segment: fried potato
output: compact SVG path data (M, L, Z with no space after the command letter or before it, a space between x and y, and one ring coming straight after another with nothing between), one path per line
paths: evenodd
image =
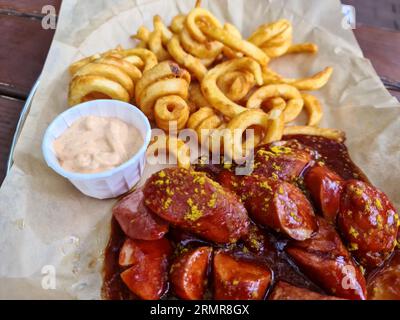
M163 151L166 151L170 158L172 155L177 161L178 166L182 168L189 169L190 167L190 148L181 140L173 136L166 136L164 140L159 143L158 141L152 140L147 150L147 155L153 155L158 154ZM160 137L157 138L160 139Z
M253 74L247 71L233 71L223 74L217 81L217 85L225 95L231 100L235 102L241 101L250 91L254 87L255 83L255 79Z
M136 56L140 58L144 63L143 71L149 70L150 69L159 63L155 54L149 50L141 48L135 48L133 49L126 49L121 51L120 54L121 54L125 57Z
M302 96L304 103L304 107L308 114L309 118L307 124L309 126L317 126L321 120L323 115L322 108L322 107L318 99L314 96L309 94L303 93Z
M266 142L271 142L272 139L281 140L283 130L283 119L278 115L274 114L272 119L270 115L258 109L254 110L248 110L235 117L227 124L227 128L230 132L224 136L224 150L231 159L236 160L240 159L245 156L242 144L242 136L246 129L256 126L260 128L264 131ZM247 153L250 149L254 149L256 145L250 145L246 151Z
M83 99L88 95L92 93L101 93L102 95L112 99L120 100L125 102L129 102L130 98L128 91L119 83L108 79L104 77L93 75L85 75L81 76L78 76L73 79L70 85L68 99L68 105L73 106L82 102L86 100Z
M170 27L173 33L178 34L181 32L184 27L184 23L186 18L186 15L181 14L177 14L172 20Z
M231 59L243 57L243 53L236 51L227 46L224 46L223 50L223 54L228 58ZM240 32L234 25L229 23L225 23L223 28L228 32L234 36L242 39L242 36Z
M171 123L176 126L177 130L183 129L184 128L189 117L189 108L185 100L179 96L173 95L169 95L158 99L155 105L154 110L154 115L156 123L159 128L169 132Z
M261 108L264 101L271 99L281 98L281 100L273 100L276 102L277 101L281 104L285 101L285 106L283 110L284 120L286 123L295 120L302 110L304 103L300 93L295 87L284 84L279 85L270 85L264 86L255 91L252 95L247 102L247 108L252 109Z
M138 82L136 86L135 93L136 102L140 108L146 115L150 119L154 119L154 108L158 99L171 95L178 96L183 99L186 99L188 95L188 91L190 80L190 74L184 69L180 68L177 64L170 61L166 61L157 65L153 68L144 72L143 77Z
M201 90L201 85L197 82L192 82L189 87L189 96L188 98L191 103L195 106L194 111L196 111L201 108L210 106L210 104L204 96Z
M334 69L330 67L325 68L325 69L310 77L296 79L284 78L275 72L267 68L263 68L263 74L264 84L288 84L295 87L299 90L308 91L313 91L318 90L325 86L331 77Z
M249 37L248 41L253 44L257 46L262 49L269 58L275 58L285 54L291 46L292 42L292 26L290 22L286 19L282 19L275 22L269 24L265 24L261 26Z
M288 49L285 54L294 54L303 53L316 54L318 51L318 47L316 44L310 43L300 43L302 44L297 44L291 45Z
M224 29L217 19L207 10L200 8L195 8L188 14L186 22L189 31L194 39L202 43L207 42L208 38L222 43L226 46L236 51L241 52L245 55L252 58L262 65L267 65L269 58L263 51L253 44L239 37Z
M138 67L137 67L133 64L123 59L117 58L113 56L107 56L105 57L104 57L94 61L94 63L98 63L103 64L115 66L124 71L131 79L135 84L142 76L142 73Z
M116 66L110 64L100 63L90 63L81 68L75 73L75 77L90 75L103 77L112 81L119 83L128 93L131 97L133 94L134 84L131 78L122 70Z
M209 101L212 106L224 115L230 118L233 118L237 115L247 110L246 108L232 101L219 89L217 84L218 78L227 73L235 71L242 71L244 70L249 72L253 75L255 80L258 85L262 85L262 77L260 65L252 59L246 57L227 61L216 66L207 73L201 84L202 91L207 100Z

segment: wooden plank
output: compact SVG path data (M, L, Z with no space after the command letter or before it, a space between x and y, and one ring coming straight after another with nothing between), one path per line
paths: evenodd
M386 77L395 81L400 81L400 32L360 25L354 31L356 37L360 44L365 56L370 59L378 74L383 77Z
M54 6L58 13L61 5L61 0L17 0L19 1L11 0L0 0L0 12L7 13L7 10L11 15L14 11L14 14L22 13L25 14L38 15L42 15L42 10L43 6L50 5Z
M5 176L8 159L10 149L16 127L19 117L20 113L25 102L23 101L10 98L2 96L0 96L0 186Z
M356 19L358 23L366 24L366 25L392 29L395 30L400 30L400 2L397 0L342 0L343 4L348 4L354 6L356 10Z
M23 99L27 96L32 86L38 77L42 69L55 31L50 29L44 30L41 26L41 21L14 16L0 16L0 41L1 45L0 56L0 94L5 94Z

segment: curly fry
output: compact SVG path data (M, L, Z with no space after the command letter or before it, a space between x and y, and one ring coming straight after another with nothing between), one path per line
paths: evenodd
M186 51L190 54L200 59L212 59L211 64L217 56L222 52L223 46L221 43L214 41L210 41L205 43L201 43L196 41L191 37L189 32L187 28L183 28L183 29L180 33L180 39L182 47Z
M304 103L300 93L295 87L284 84L279 85L267 85L260 88L254 92L247 102L247 108L252 109L257 108L261 108L264 101L275 98L282 98L286 103L286 105L283 111L285 122L290 122L294 120L300 113L303 107ZM281 104L281 99L277 101Z
M180 130L184 128L189 117L189 108L185 100L184 100L179 96L171 95L169 96L165 96L157 100L154 109L154 115L156 123L159 128L169 132L170 128L170 123L175 121L177 130Z
M190 169L190 148L186 145L184 141L172 136L167 136L163 142L162 146L154 140L150 142L149 146L147 150L147 154L153 155L162 151L166 151L170 157L172 156L176 158L178 166L186 169Z
M70 74L73 75L82 67L90 63L103 57L109 56L120 53L122 49L119 45L117 48L109 50L103 53L99 54L99 53L79 60L75 62L70 65L69 70Z
M131 38L139 40L144 42L147 43L150 36L150 31L144 26L140 26L137 31L136 34L132 35Z
M288 20L282 19L275 22L269 24L265 24L259 27L247 40L260 48L271 58L279 57L286 53L290 47L292 43L292 25Z
M177 14L172 20L170 27L173 33L178 34L182 31L184 27L184 23L186 19L186 15L181 14Z
M121 51L120 53L125 57L134 56L138 56L143 62L144 60L144 67L143 71L149 70L150 69L154 67L158 63L156 55L151 51L146 49L140 48L135 48L133 49L126 49Z
M215 114L203 120L198 126L197 125L196 131L199 138L201 144L208 147L212 151L209 139L211 132L221 126L223 122L222 118L219 115Z
M128 62L133 65L139 69L139 71L144 69L145 62L144 64L144 62L140 57L132 55L130 56L122 57L123 60Z
M201 108L197 111L191 115L187 123L187 127L194 130L199 126L199 124L207 118L214 115L215 113L214 109L209 107L205 107Z
M223 49L223 53L227 58L231 59L243 57L243 53L235 51L230 48L226 46L224 46ZM225 23L223 28L234 36L242 39L242 36L240 32L234 25L229 23Z
M322 107L318 99L314 96L309 94L303 93L302 96L304 103L304 107L308 114L309 118L308 122L307 123L308 126L317 126L321 120L323 115L322 108Z
M225 95L231 100L235 102L242 100L248 94L250 90L254 87L255 83L254 75L247 71L233 71L223 74L217 81L217 85Z
M197 82L192 82L189 87L189 101L193 103L195 105L195 109L197 110L201 108L206 107L210 105L206 98L204 96L201 90L200 84Z
M221 147L222 138L219 134L218 136L215 131L220 129L225 126L222 118L213 108L205 107L200 109L196 112L191 115L187 124L188 128L195 130L199 138L200 143L204 146L207 146L212 152L215 151Z
M102 55L100 54L96 54L91 56L77 61L70 65L69 70L70 74L73 76L79 69L88 64L100 58L101 58Z
M161 35L162 43L165 44L172 38L173 34L165 25L159 15L157 15L153 17L153 20L154 30L156 30L160 31Z
M186 70L181 68L175 63L170 61L166 61L161 63L157 65L152 69L145 72L140 80L137 84L135 90L135 97L137 102L139 102L143 94L145 89L151 84L163 79L174 78L179 78L184 79L189 84L191 79L189 74Z
M165 96L174 95L179 96L183 99L186 99L188 94L188 89L190 81L190 74L184 69L180 68L177 64L170 61L166 61L157 65L153 68L144 72L143 77L137 82L135 90L135 97L137 103L141 109L150 119L154 118L153 110L158 99Z
M81 103L85 97L92 93L100 93L112 99L120 100L125 102L129 102L130 98L128 91L122 86L117 82L108 79L103 77L92 75L84 75L80 76L74 77L70 85L68 102L70 106L72 106Z
M76 77L89 75L103 77L109 80L119 83L129 94L131 97L133 94L134 84L131 78L121 69L115 66L110 64L100 63L90 63L81 68L76 72L74 76Z
M245 151L241 142L242 136L245 130L250 127L256 126L262 128L269 141L272 137L276 139L277 135L271 131L277 129L277 126L271 126L270 117L269 115L260 110L248 110L235 117L227 124L227 128L230 132L224 136L224 149L226 153L231 159L236 160L240 159L244 156L243 151ZM255 148L254 144L251 148Z
M141 109L150 119L154 118L153 114L154 106L157 100L162 97L168 95L175 95L180 96L185 99L187 98L188 87L188 83L183 79L165 79L152 84L147 87L145 95L141 97L140 104Z
M253 74L255 80L258 85L262 85L262 77L260 65L250 58L241 58L227 61L218 65L209 71L204 78L201 84L202 91L207 100L209 101L212 106L224 115L230 118L234 117L242 112L246 111L246 109L232 101L224 95L218 87L217 81L220 76L229 72L241 70L246 70Z
M204 77L207 72L206 67L202 64L201 60L185 52L181 46L179 40L178 36L173 36L169 42L167 46L168 50L171 55L178 63L182 65L190 71L197 79L201 81Z
M150 35L148 42L148 46L151 51L156 55L158 61L163 61L167 60L171 58L171 56L168 51L163 48L162 41L162 35L160 30L154 30Z
M269 113L269 129L265 135L263 140L262 143L266 144L272 142L281 140L284 132L284 115L282 111L283 109L279 107L272 109Z
M198 7L189 12L186 18L186 24L191 35L197 42L204 43L208 41L207 36L205 35L197 24L198 20L202 19L203 20L208 19L209 25L210 25L216 28L222 28L222 24L218 20L218 19L211 14L208 10Z
M308 78L292 79L288 78L284 78L275 72L267 68L263 68L263 76L264 84L288 84L295 87L299 90L309 91L313 91L318 90L325 86L329 80L333 72L333 67L327 67L322 71Z
M316 44L310 43L303 43L299 44L291 45L288 49L285 54L294 54L303 53L316 54L318 51L318 47Z
M262 65L267 65L269 58L263 51L253 44L236 36L225 30L216 18L207 10L200 8L195 8L188 14L186 22L187 27L193 38L199 42L204 43L210 38L220 42L232 49L252 58Z
M127 61L111 56L106 56L106 57L98 59L99 60L94 61L94 63L99 63L111 65L118 67L126 73L132 80L135 84L142 76L142 72L135 65L130 63Z
M316 74L309 78L299 79L285 79L285 82L293 86L294 86L300 90L309 91L313 91L318 90L325 86L331 77L333 72L333 68L331 67L327 67L322 71Z

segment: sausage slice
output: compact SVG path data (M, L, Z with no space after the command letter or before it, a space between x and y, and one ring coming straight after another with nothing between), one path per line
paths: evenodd
M250 261L246 261L234 256L231 254L220 251L215 254L213 266L214 280L214 299L219 300L261 300L263 299L271 281L272 274L269 268Z
M335 223L337 214L339 210L340 196L342 188L343 179L331 170L324 166L315 166L306 173L304 181L306 186L310 192L313 199L316 204L320 209L324 217L330 222Z
M167 168L151 176L144 187L145 202L148 207L159 216L175 226L198 235L203 238L217 243L230 243L235 242L248 231L249 221L245 207L234 194L225 189L216 182L208 178L205 173L188 170L181 168Z
M318 232L309 239L304 241L293 241L287 246L286 251L305 274L312 280L320 286L328 293L344 299L366 300L366 283L361 271L358 266L356 266L347 250L333 226L321 217L317 217L319 226Z
M341 196L340 207L340 211L338 217L338 225L348 245L349 249L356 258L366 267L371 268L381 265L391 254L395 248L399 222L399 218L393 206L386 195L374 187L364 182L356 180L349 180L345 185Z
M140 298L146 300L158 300L164 293L166 289L167 281L168 258L171 253L172 249L168 240L164 238L163 239L152 241L137 240L127 239L124 244L120 252L119 263L123 267L128 266L130 267L120 274L123 281L130 290Z
M144 204L144 196L142 190L138 190L126 196L117 203L113 209L113 214L124 232L127 236L133 239L144 240L154 240L161 239L168 231L168 223L151 212Z
M311 205L299 188L292 184L284 181L262 178L254 176L247 176L241 181L240 188L240 193L245 204L252 218L264 226L272 228L287 235L291 238L297 240L304 240L310 238L312 234L317 228L314 212Z
M394 255L388 263L384 267L371 277L371 278L368 282L368 298L371 300L400 300L400 251L396 251Z
M314 151L309 148L302 145L295 140L290 140L286 141L282 141L260 146L255 149L254 162L254 167L252 175L260 176L276 180L293 181L297 179L301 173L312 161L314 157Z
M170 278L173 289L176 295L181 298L187 300L199 300L203 299L204 294L207 282L207 271L212 252L212 247L202 247L193 249L177 257L170 269Z

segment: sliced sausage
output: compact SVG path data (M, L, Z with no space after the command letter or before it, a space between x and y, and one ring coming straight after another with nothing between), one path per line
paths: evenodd
M360 269L356 266L347 250L333 226L321 217L317 217L319 226L318 232L309 239L304 241L293 241L287 245L286 251L303 272L312 280L324 289L328 293L346 299L362 300L366 299L366 285L365 280Z
M323 295L309 290L304 288L300 288L283 281L279 281L275 286L271 294L269 295L268 300L343 300L336 297Z
M179 297L186 300L199 300L203 299L207 283L207 271L212 252L212 247L201 247L199 248L193 249L177 257L171 267L170 272L170 280L175 294Z
M126 196L117 203L113 209L113 214L124 232L127 236L133 239L146 240L154 240L161 239L168 231L168 223L151 212L144 204L144 196L142 190L138 190Z
M236 241L248 231L249 221L245 207L235 195L224 188L216 182L208 178L204 173L178 168L168 168L153 175L147 182L144 188L145 202L148 207L159 216L169 222L173 225L198 235L203 238L217 243L230 243Z
M386 265L369 279L368 284L368 299L373 300L400 300L400 251L397 250L387 265Z
M296 180L304 169L312 162L314 155L313 150L300 144L295 140L290 140L288 141L282 141L257 147L255 150L254 159L254 167L252 175L260 176L277 180L278 179L286 181L291 181Z
M342 190L343 179L334 172L325 166L316 166L307 171L304 180L305 184L308 190L309 190L314 201L321 211L324 217L330 222L335 223L337 214L339 209L341 189Z
M164 294L167 285L168 269L168 258L171 253L172 249L168 240L164 238L159 240L149 241L127 239L124 244L120 252L119 261L121 266L128 266L129 268L122 272L120 276L127 287L140 298L146 300L158 300Z
M255 224L253 223L252 222L249 228L249 231L242 239L246 249L253 253L253 254L260 255L266 252L266 251L270 251L274 250L274 249L270 243L268 238L263 230Z
M292 184L284 181L262 178L254 176L246 176L242 181L239 188L242 199L252 218L264 226L272 228L279 232L281 232L296 240L303 240L308 239L317 228L315 217L312 206L299 188Z
M215 254L213 264L214 286L214 299L219 300L261 300L263 299L271 281L272 274L269 268L250 261L246 261L231 254L220 251Z
M232 171L226 169L222 170L221 170L217 177L217 181L224 187L229 190L235 193L237 193L238 189L238 186L241 179L237 176Z
M340 211L338 217L338 226L348 245L349 249L356 258L366 267L372 268L382 264L390 255L393 251L395 246L398 229L399 218L395 211L395 209L385 194L374 187L364 182L356 180L349 180L345 185L341 196L340 207Z

